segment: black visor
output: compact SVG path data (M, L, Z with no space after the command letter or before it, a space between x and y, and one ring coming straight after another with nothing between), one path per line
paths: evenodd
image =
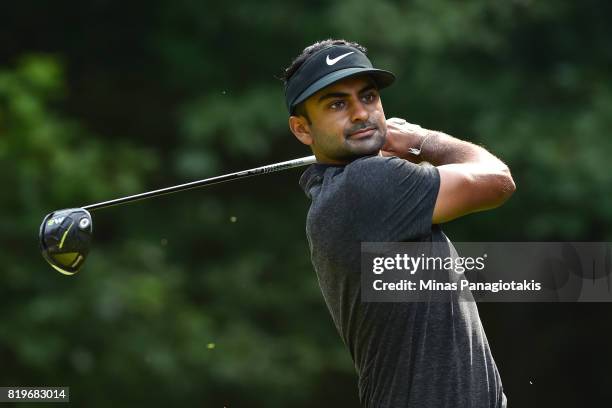
M357 49L349 46L341 45L332 45L321 50L310 56L290 78L285 87L286 105L290 114L293 114L294 107L321 89L339 80L359 74L367 74L373 78L379 89L389 86L394 82L395 78L394 74L384 70L374 69L367 56Z

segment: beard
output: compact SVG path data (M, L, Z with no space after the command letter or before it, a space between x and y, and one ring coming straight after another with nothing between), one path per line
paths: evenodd
M367 156L378 155L385 143L387 130L385 119L379 121L375 120L370 120L352 125L340 133L328 133L323 129L319 129L312 127L314 141L312 145L313 151L318 157L324 158L334 162L349 162L361 157Z
M367 121L369 122L359 123L351 127L344 132L344 146L351 157L357 157L378 154L386 141L386 125L385 120L381 123L374 121Z
M344 148L350 157L357 157L369 155L377 155L386 142L386 131L383 131L378 128L376 128L365 136L349 136L344 139Z

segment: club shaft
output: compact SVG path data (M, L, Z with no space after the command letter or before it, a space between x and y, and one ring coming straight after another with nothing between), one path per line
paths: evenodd
M255 168L187 183L133 195L93 204L88 205L80 208L90 211L111 207L145 199L192 189L258 175L271 173L297 167L305 166L316 162L315 155L296 159Z

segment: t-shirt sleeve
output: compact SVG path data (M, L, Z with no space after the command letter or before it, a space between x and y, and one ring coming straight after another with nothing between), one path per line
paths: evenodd
M440 177L437 167L418 165L396 157L383 157L377 156L357 160L350 165L347 175L347 204L354 208L355 224L361 240L378 241L404 241L415 240L431 234L433 211L436 201L440 184Z

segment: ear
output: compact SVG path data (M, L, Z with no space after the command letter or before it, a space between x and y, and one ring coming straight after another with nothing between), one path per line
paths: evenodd
M302 116L289 116L289 127L291 131L299 141L306 145L312 145L313 141L312 136L310 132L310 127L306 119Z

